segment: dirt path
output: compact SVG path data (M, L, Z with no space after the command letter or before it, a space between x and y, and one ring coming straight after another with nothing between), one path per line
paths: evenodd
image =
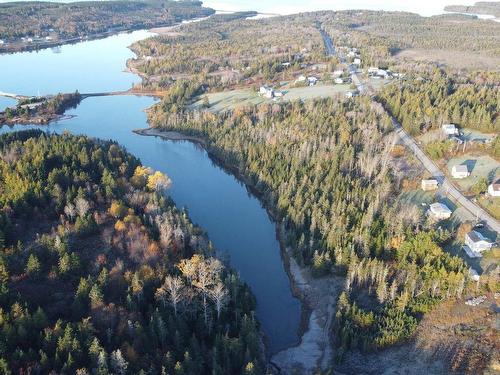
M319 278L313 278L309 269L300 267L291 255L291 249L286 249L289 266L289 272L294 290L300 295L302 301L310 310L310 315L299 345L284 350L274 355L270 360L280 369L282 374L315 374L319 369L326 370L330 367L330 361L332 357L332 348L329 333L335 314L335 305L344 283L344 278L332 276Z

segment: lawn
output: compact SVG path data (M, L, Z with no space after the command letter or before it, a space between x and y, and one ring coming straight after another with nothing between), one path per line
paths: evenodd
M230 110L243 106L251 106L263 103L273 103L273 100L267 99L261 96L252 89L242 89L238 90L226 91L216 93L212 93L201 96L189 107L193 109L197 109L202 107L205 96L208 98L210 106L208 109L213 112L218 112ZM350 90L350 85L346 84L336 85L325 85L319 84L315 86L298 87L282 89L284 96L282 100L286 101L301 100L308 100L316 98L324 98L336 95L343 95Z
M479 198L478 199L478 203L487 211L494 217L499 220L500 220L500 198L496 197L497 198L487 196L483 196Z
M464 179L452 179L462 190L467 191L482 178L486 178L490 184L500 173L500 163L489 156L485 155L479 155L465 154L465 155L451 159L447 162L447 167L450 174L453 166L458 165L467 165L471 175Z

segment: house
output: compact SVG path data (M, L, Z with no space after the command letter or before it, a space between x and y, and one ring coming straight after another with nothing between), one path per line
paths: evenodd
M282 98L284 95L285 94L281 91L274 91L274 97L277 98Z
M360 66L361 64L361 59L357 57L355 59L354 57L353 64Z
M274 97L274 89L268 86L261 86L258 93L266 98L271 99Z
M452 174L453 178L462 179L467 177L471 174L469 173L467 165L456 165L452 167Z
M285 62L281 64L283 66L281 67L287 68L291 66L291 63L289 62Z
M46 36L45 39L47 41L51 41L53 38L49 36Z
M3 45L5 43L4 40L0 40L0 45Z
M480 233L474 230L473 230L465 235L465 244L464 249L469 256L473 258L482 257L482 252L492 249L493 243L489 239L485 237Z
M421 186L422 190L426 191L430 191L435 190L438 188L438 181L434 179L423 179L421 183Z
M335 77L339 77L343 75L343 70L336 70L331 74Z
M500 179L499 179L488 186L488 194L493 197L500 197Z
M342 84L344 82L342 78L338 77L340 78L335 78L334 83L337 84Z
M455 124L443 124L442 127L443 132L447 135L450 136L459 135L459 132Z
M372 67L374 66L368 68L368 74L375 74L377 73L379 69L378 67Z
M429 215L436 219L440 220L447 219L451 217L452 212L446 205L442 203L437 202L432 204L431 203L429 210Z
M309 76L308 78L307 76L307 81L309 85L310 86L314 86L318 82L318 78L314 76Z
M346 92L345 96L348 98L352 98L358 95L358 92L356 91L350 91Z

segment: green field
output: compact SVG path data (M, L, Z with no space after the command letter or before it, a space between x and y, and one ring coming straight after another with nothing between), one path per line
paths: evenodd
M470 176L464 179L454 179L454 181L462 190L468 190L482 178L486 178L490 182L498 176L500 172L500 163L489 156L485 155L479 155L465 154L465 155L448 160L447 167L450 174L453 166L464 164L468 166L469 172L471 172Z
M196 101L189 108L196 109L202 108L205 96L209 102L209 110L213 112L218 112L230 110L243 106L251 106L263 103L273 103L274 101L263 97L251 89L243 89L239 90L225 91L216 93L212 93L198 97ZM308 100L316 98L324 98L336 95L343 95L350 90L350 85L346 84L338 85L323 85L319 84L315 86L288 88L281 90L284 94L283 101L304 100Z

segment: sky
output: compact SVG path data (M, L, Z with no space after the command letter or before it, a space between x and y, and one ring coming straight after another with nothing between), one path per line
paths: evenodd
M255 10L261 12L265 12L281 14L287 14L319 10L334 10L357 9L386 10L407 11L417 13L424 16L429 16L443 13L443 8L447 5L473 5L475 1L459 0L374 0L271 0L203 0L204 5L219 10L226 10L230 11L241 10Z

